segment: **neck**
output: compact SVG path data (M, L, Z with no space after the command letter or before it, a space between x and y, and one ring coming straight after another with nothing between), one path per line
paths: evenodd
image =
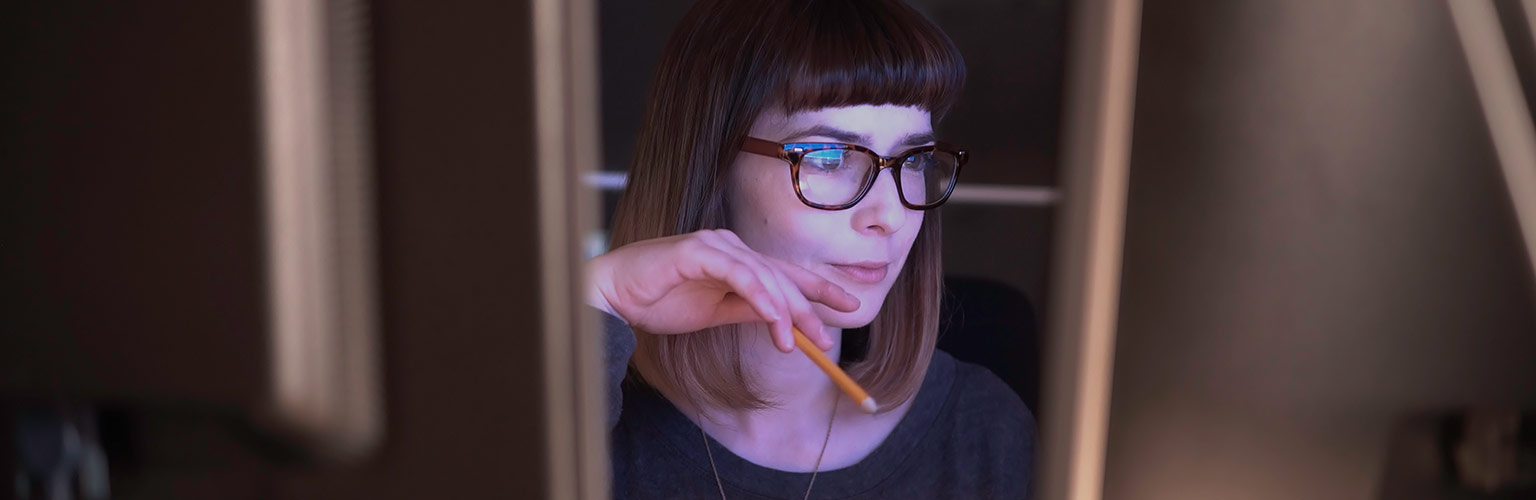
M758 462L775 462L776 468L811 470L813 460L821 451L834 405L840 404L840 392L825 374L801 352L783 353L773 346L764 324L744 324L740 332L739 353L746 376L759 395L777 405L768 409L748 410L713 408L694 408L678 404L692 418L702 418L701 426L715 439L745 458ZM825 354L835 362L840 359L842 330L828 327L835 347Z

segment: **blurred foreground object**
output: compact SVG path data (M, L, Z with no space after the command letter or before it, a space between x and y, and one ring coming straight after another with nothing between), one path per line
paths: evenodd
M597 161L571 152L596 127L591 107L591 3L578 0L446 5L399 1L261 0L167 5L130 2L23 2L0 7L2 109L0 122L0 343L0 495L49 493L37 485L71 475L84 482L70 491L92 498L93 446L100 444L113 498L600 498L607 495L600 400L597 350L581 343L584 308L573 307L575 237L590 226L572 180Z
M1393 438L1415 415L1478 415L1490 408L1536 410L1536 258L1531 253L1536 225L1530 96L1536 87L1531 2L1424 2L1400 4L1332 0L1210 2L1150 0L1141 3L1122 248L1079 236L1060 249L1061 258L1124 251L1118 278L1058 292L1049 359L1073 369L1053 369L1047 408L1063 407L1064 394L1108 406L1105 419L1042 420L1046 439L1085 458L1102 452L1102 461L1073 461L1067 475L1043 481L1074 481L1075 489L1047 489L1048 500L1227 498L1264 499L1329 499L1506 498L1527 491L1511 480L1508 456L1472 445L1431 447L1430 456L1463 458L1436 462L1432 477L1401 476ZM1076 185L1062 194L1070 213L1103 215L1115 190L1091 191ZM1070 112L1076 117L1113 117L1118 109L1100 100ZM1111 310L1093 309L1088 299L1106 291L1113 299ZM1504 427L1474 425L1467 436L1494 435ZM1084 180L1102 186L1114 168ZM1478 490L1464 485L1508 484L1507 488ZM1114 233L1112 221L1089 228ZM1089 327L1111 323L1107 336ZM1103 58L1073 62L1107 66ZM1098 163L1065 164L1078 171ZM1070 436L1050 434L1077 425Z
M5 283L21 300L8 303L0 345L0 394L36 401L202 403L250 416L247 424L286 438L295 452L324 460L357 460L377 446L383 425L379 399L368 99L365 89L366 15L355 1L273 1L250 5L179 10L105 4L81 9L39 6L23 14L19 35L29 50L11 97L19 107L9 165L15 176L6 182ZM198 24L159 20L180 15L199 18Z

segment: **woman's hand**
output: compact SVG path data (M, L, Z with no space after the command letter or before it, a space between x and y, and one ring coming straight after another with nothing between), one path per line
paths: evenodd
M810 303L815 302L846 313L857 309L860 301L840 287L796 265L758 253L747 246L729 230L704 230L692 233L635 242L592 259L587 264L588 303L618 316L637 328L656 334L688 333L715 326L749 322L767 322L775 345L783 352L792 352L794 344L791 327L796 326L824 350L833 347Z

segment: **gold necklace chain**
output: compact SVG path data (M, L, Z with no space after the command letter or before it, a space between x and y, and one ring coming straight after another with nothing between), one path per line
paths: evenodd
M823 444L813 468L812 474L805 493L804 499L808 500L829 442L837 411L837 403L835 392L833 398L832 410ZM702 426L703 420L701 412L698 416L701 434L715 480L722 500L727 500L723 489L723 485L713 458L707 435Z

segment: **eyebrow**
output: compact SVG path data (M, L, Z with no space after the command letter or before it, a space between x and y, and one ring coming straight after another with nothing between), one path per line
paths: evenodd
M809 137L825 137L848 143L857 144L868 144L871 142L868 136L837 128L822 124L818 124L798 131L788 136L789 139L795 139Z
M896 144L904 146L918 146L936 142L936 137L933 132L928 131L909 134Z
M822 124L817 124L789 135L786 141L808 137L825 137L846 143L863 145L867 146L872 142L868 136L826 125ZM930 131L912 133L905 136L896 144L900 146L919 146L937 141L935 135Z

